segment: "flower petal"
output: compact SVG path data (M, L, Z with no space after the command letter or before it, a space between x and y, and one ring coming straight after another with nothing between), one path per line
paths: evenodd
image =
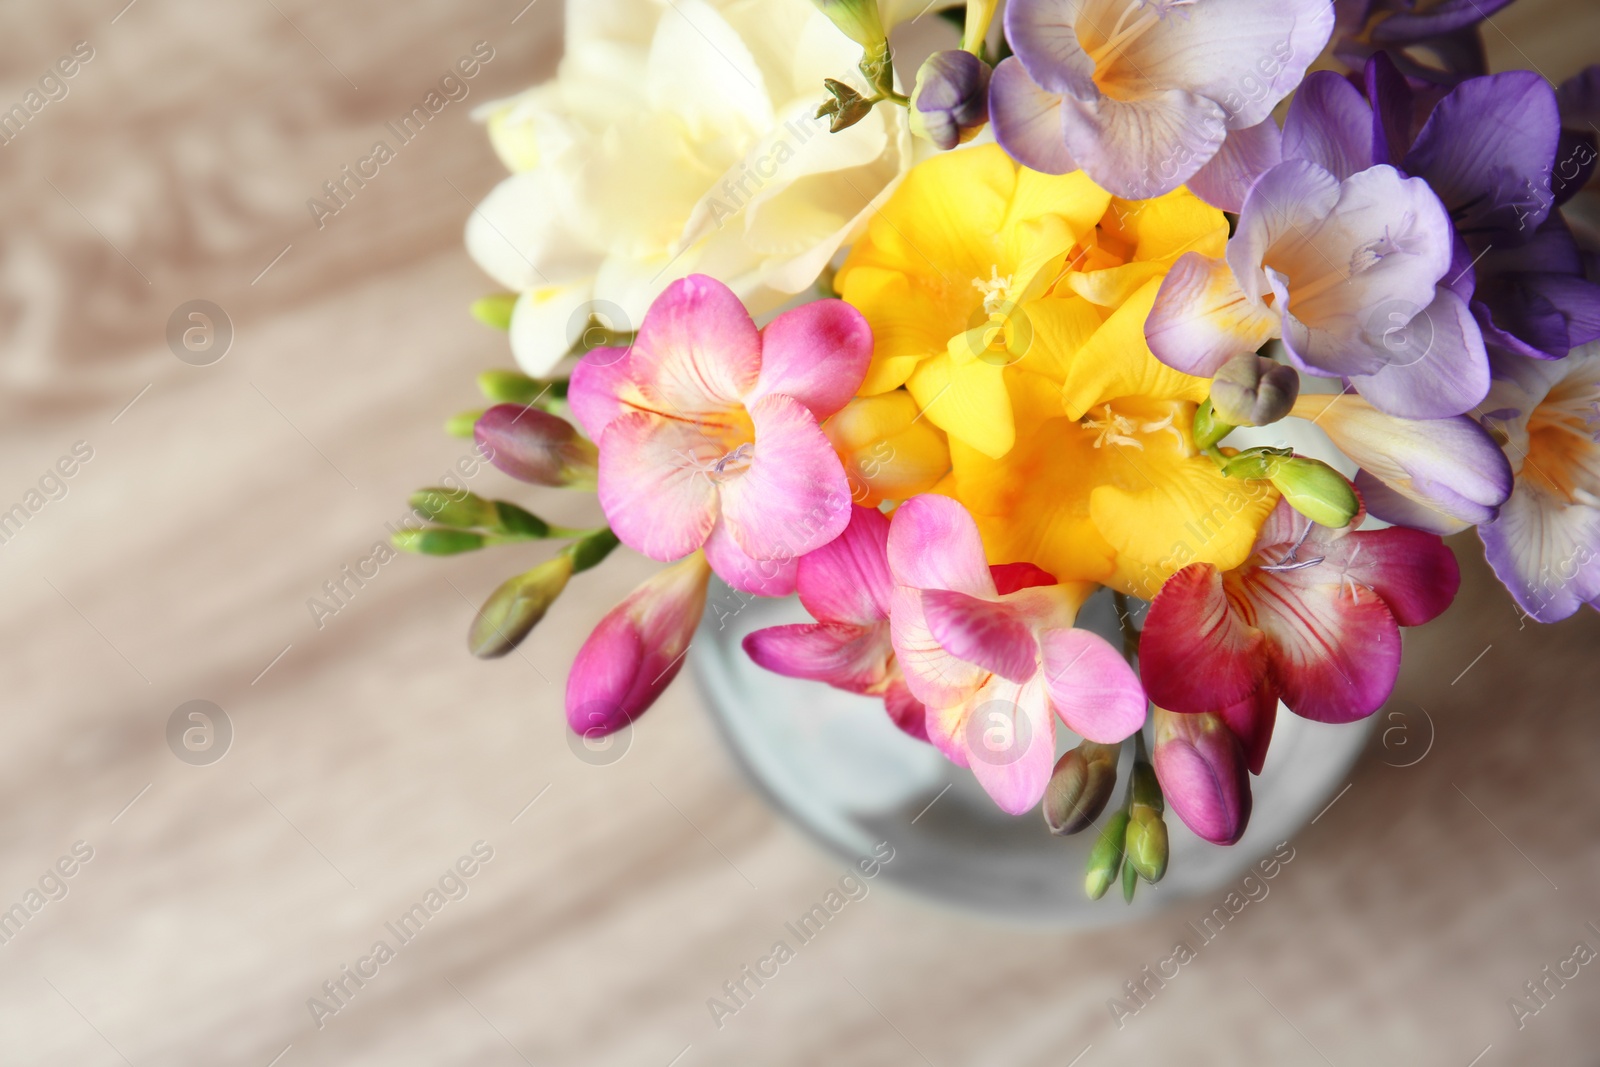
M1141 677L1153 703L1179 713L1215 712L1250 698L1262 685L1267 667L1263 635L1232 608L1225 594L1221 572L1210 564L1196 564L1183 568L1166 581L1151 606L1140 642Z
M725 284L704 275L693 275L672 284L648 310L630 354L630 372L646 395L661 402L663 415L680 419L718 413L739 405L756 382L761 362L761 339L753 321L736 295Z
M1227 133L1226 114L1214 100L1179 89L1170 89L1127 101L1104 96L1089 102L1070 96L1063 99L1063 129L1068 152L1094 181L1115 195L1129 199L1144 199L1163 195L1188 181L1220 148Z
M1044 682L1055 710L1067 727L1090 741L1105 744L1117 743L1140 729L1144 723L1148 702L1140 681L1122 655L1102 637L1082 629L1049 629L1040 634Z
M1489 564L1523 610L1539 622L1554 622L1572 615L1584 603L1600 600L1600 509L1583 504L1569 504L1524 478L1504 506L1495 522L1478 528Z
M1076 164L1066 146L1062 131L1061 96L1043 89L1034 82L1017 58L1009 57L997 66L991 78L989 93L990 121L997 141L1012 158L1030 169L1050 174L1064 174L1076 169Z
M1391 694L1401 661L1399 625L1383 600L1373 591L1353 581L1343 581L1333 566L1314 566L1301 571L1281 571L1253 582L1254 624L1267 636L1272 675L1286 705L1298 715L1320 722L1339 723L1355 721L1376 711Z
M778 316L762 332L761 369L754 389L745 399L748 406L773 393L794 397L820 421L843 407L856 392L867 370L873 351L872 333L861 313L841 300L831 299L808 303Z
M749 469L720 483L722 515L731 535L745 553L757 560L781 560L801 557L836 538L849 523L851 503L848 483L838 458L810 412L796 399L775 393L757 401L749 411L756 439Z
M1002 810L1020 816L1034 807L1042 797L1055 761L1054 723L1042 680L1035 678L1022 686L995 676L968 703L962 731L970 767L979 783Z
M1382 412L1410 419L1435 419L1464 414L1477 406L1488 393L1490 382L1489 364L1481 332L1466 302L1449 289L1440 286L1431 305L1405 322L1399 315L1382 335L1382 345L1390 352L1392 361L1372 374L1350 376L1358 392Z
M1358 88L1344 77L1331 71L1318 71L1307 76L1296 93L1285 118L1283 133L1283 157L1307 160L1320 166L1341 181L1373 165L1373 111Z
M848 524L837 538L799 559L796 576L800 602L814 618L823 621L869 625L888 619L892 581L888 567L887 548L890 520L876 509L853 506Z
M633 384L629 363L630 348L595 348L586 353L574 367L570 376L567 401L572 415L591 440L598 442L606 428L613 419L631 409L631 404L642 400L642 396Z
M922 591L921 603L924 617L935 640L950 654L966 662L975 664L1019 684L1027 682L1038 670L1038 644L1030 627L998 601L978 598L949 590L929 589Z
M867 693L884 683L887 660L892 656L887 625L861 626L846 623L821 622L778 626L754 631L743 639L742 648L758 666L781 675L824 682L837 688L858 693Z
M1084 3L1072 0L1010 0L1004 13L1005 35L1016 50L1016 58L1034 82L1047 91L1058 94L1071 92L1084 97L1099 93L1094 84L1094 63L1084 51L1074 23L1084 17Z
M1278 317L1267 304L1246 294L1226 261L1188 252L1177 261L1162 283L1154 305L1145 323L1145 338L1152 353L1166 365L1184 373L1210 378L1234 355L1255 351L1278 332Z
M1383 600L1401 626L1418 626L1433 620L1450 606L1460 586L1460 571L1455 556L1437 535L1398 526L1387 529L1355 532L1331 540L1325 549L1327 562L1342 569L1352 580L1373 589Z
M928 742L927 719L928 709L912 695L903 678L897 675L884 692L886 710L892 722L906 734L921 741Z
M992 599L997 595L976 523L961 503L948 497L925 494L911 499L901 506L893 517L888 540L888 559L895 585L921 589L947 589L984 599ZM917 615L921 616L920 600Z
M1276 689L1263 679L1263 684L1249 697L1216 713L1240 742L1250 773L1260 775L1275 725L1276 715L1280 700Z
M1215 156L1190 178L1187 184L1190 191L1215 207L1236 213L1242 210L1244 200L1255 181L1268 170L1282 162L1286 152L1276 120L1269 117L1258 124L1240 129L1230 129L1222 147Z
M753 596L786 597L796 592L798 560L794 558L757 560L746 554L729 532L726 522L719 518L704 545L705 556L717 576L734 589Z
M1384 522L1446 536L1471 528L1473 524L1431 508L1391 488L1375 476L1361 469L1352 481L1369 515Z
M704 435L693 425L636 410L611 420L601 440L598 486L599 501L611 527L621 541L650 558L663 561L677 560L703 545L718 517L718 491L706 473L685 458L699 456L708 446Z
M518 366L526 373L535 377L546 377L571 350L575 331L573 320L594 297L593 283L585 281L563 286L542 286L521 293L513 307L509 330L509 342Z
M989 672L978 666L959 659L945 650L934 637L923 614L921 590L898 585L891 597L891 640L895 655L910 692L929 707L928 730L930 739L953 759L964 750L957 742L959 707L983 683Z
M1005 455L1014 446L1015 434L1011 403L1001 366L976 359L962 351L960 357L948 352L923 361L910 376L906 386L929 420L952 437L994 458ZM957 334L950 342L951 350L963 350L966 343L965 336Z

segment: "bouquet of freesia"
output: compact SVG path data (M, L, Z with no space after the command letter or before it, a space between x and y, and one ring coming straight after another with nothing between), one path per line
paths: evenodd
M680 670L714 575L747 596L797 597L815 621L751 632L743 647L766 670L881 698L894 724L966 768L1006 813L1039 807L1057 834L1099 828L1086 879L1090 895L1161 879L1167 864L1167 812L1218 845L1240 839L1280 707L1320 723L1354 723L1385 704L1400 668L1401 628L1429 623L1455 598L1460 572L1442 537L1476 525L1490 564L1528 618L1551 623L1600 600L1600 312L1594 196L1600 66L1557 88L1528 70L1488 74L1478 24L1510 0L1013 0L999 17L995 0L571 0L566 54L555 80L479 112L511 174L471 216L468 250L509 291L478 302L477 317L507 330L519 370L480 377L492 407L454 420L498 468L529 483L597 491L607 527L564 531L511 503L435 488L413 498L430 525L397 534L401 547L441 555L503 542L566 539L556 556L499 587L471 626L473 652L501 656L526 637L571 579L621 545L667 565L603 618L572 664L565 709L574 732L605 735L641 716ZM960 46L928 57L909 86L897 78L888 35L897 23L947 7ZM1104 588L1117 600L1122 647L1073 625L1081 605ZM1132 744L1131 776L1110 816L1122 746ZM1083 742L1056 760L1057 719Z

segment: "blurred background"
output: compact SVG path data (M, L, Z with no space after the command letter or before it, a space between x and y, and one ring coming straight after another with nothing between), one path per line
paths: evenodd
M636 729L625 758L600 766L573 756L560 708L566 665L598 617L652 568L626 551L570 591L519 654L485 665L464 650L467 621L509 567L503 555L395 559L355 584L414 488L441 480L468 449L438 429L447 414L478 405L473 374L510 363L504 337L467 318L468 301L492 289L460 247L464 219L503 173L469 108L545 78L561 52L561 0L9 2L0 36L0 106L9 108L70 56L76 72L0 151L0 512L20 503L28 515L1 542L0 910L21 904L27 917L0 929L0 1064L144 1065L897 1064L1593 1064L1600 965L1558 985L1544 974L1600 940L1600 721L1595 717L1600 621L1591 611L1553 628L1523 624L1469 535L1455 540L1467 582L1444 621L1412 633L1395 706L1427 710L1398 738L1380 729L1334 805L1292 840L1293 863L1196 959L1120 1021L1109 1009L1219 901L1186 900L1136 922L1078 933L1009 926L940 909L876 883L720 1028L706 1006L836 882L843 868L767 808L722 748L687 673ZM1587 0L1519 0L1483 30L1494 69L1532 66L1557 83L1599 57L1600 8ZM453 101L320 228L305 206L481 41L494 50L462 101ZM406 909L437 887L448 901L391 959L362 963ZM206 359L176 359L168 331L202 300L217 331ZM523 494L549 520L577 525L598 517L591 497ZM207 756L184 758L173 724L214 731ZM1519 1021L1508 1002L1542 981L1547 1005ZM337 612L312 612L327 583L344 584ZM490 470L473 487L505 496L515 484Z

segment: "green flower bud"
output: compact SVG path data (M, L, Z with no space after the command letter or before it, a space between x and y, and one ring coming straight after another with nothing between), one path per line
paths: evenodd
M552 384L515 371L503 370L491 370L480 373L477 378L478 386L484 397L497 404L505 403L528 405L539 399L549 399L552 391Z
M1300 379L1295 369L1250 352L1233 358L1219 369L1211 385L1210 399L1217 419L1236 426L1263 426L1277 421L1288 415L1299 393Z
M1090 899L1097 900L1103 896L1116 879L1122 864L1125 833L1129 822L1129 814L1125 811L1118 811L1107 822L1091 849L1086 871L1085 890Z
M460 438L470 438L474 436L474 431L477 421L485 412L481 409L461 412L448 419L444 425L445 432L450 436Z
M580 573L601 563L621 542L608 526L571 544L562 550L572 558L574 573Z
M393 545L401 550L418 554L445 556L481 549L487 541L484 535L464 530L437 528L403 529L395 532L391 539Z
M1105 745L1086 741L1065 754L1057 764L1045 792L1043 807L1045 821L1053 834L1065 836L1078 833L1089 826L1100 815L1115 789L1117 763L1121 748L1121 744Z
M1158 882L1164 875L1168 861L1168 833L1161 812L1156 808L1136 803L1130 810L1125 845L1128 866L1149 883Z
M548 523L517 505L504 501L495 501L494 506L497 518L492 527L496 532L518 539L542 539L551 536L551 528Z
M426 518L445 526L460 528L493 528L499 523L499 515L495 503L465 491L434 487L419 490L411 495L410 502L412 508Z
M1125 903L1131 904L1134 898L1139 876L1131 861L1123 864L1122 873L1122 886Z
M1293 456L1293 449L1285 448L1256 447L1245 450L1227 459L1223 464L1221 470L1226 477L1250 480L1261 480L1271 478L1280 462Z
M473 655L482 658L494 658L508 654L530 633L563 591L574 569L571 556L565 551L532 570L508 580L494 591L479 611L469 631L468 646Z
M501 330L509 330L513 310L518 298L517 293L498 293L478 299L471 304L470 311L474 318L488 326Z
M1349 481L1337 471L1321 461L1297 456L1279 462L1269 476L1290 506L1317 524L1332 528L1343 528L1352 522L1360 510L1360 501Z

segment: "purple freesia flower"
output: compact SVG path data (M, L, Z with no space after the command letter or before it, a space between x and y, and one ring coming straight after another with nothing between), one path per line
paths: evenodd
M1378 51L1388 50L1401 70L1414 81L1448 87L1465 78L1486 74L1487 64L1478 24L1508 5L1512 0L1333 0L1337 14L1333 50L1336 57L1357 71Z
M1016 53L997 67L990 84L990 113L997 140L1014 159L1034 170L1058 174L1081 168L1099 185L1118 196L1137 200L1162 195L1185 183L1217 154L1230 134L1268 122L1273 107L1297 86L1333 31L1333 12L1328 0L1011 0L1005 11L1006 35Z

